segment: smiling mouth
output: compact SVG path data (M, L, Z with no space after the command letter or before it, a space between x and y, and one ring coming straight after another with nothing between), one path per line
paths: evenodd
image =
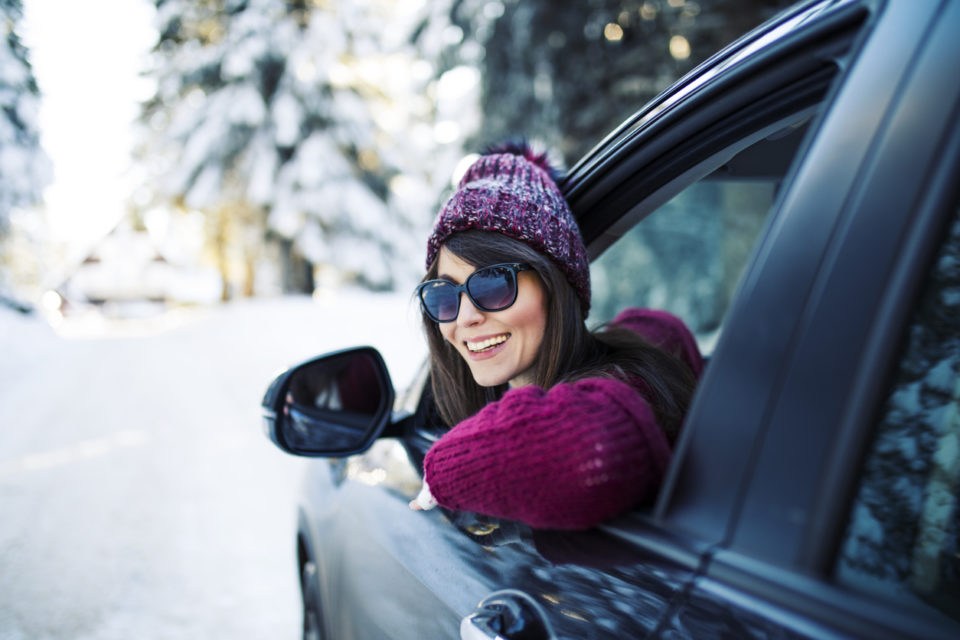
M503 334L478 342L473 342L465 341L465 344L468 350L472 353L480 353L491 349L505 342L510 336L510 334Z

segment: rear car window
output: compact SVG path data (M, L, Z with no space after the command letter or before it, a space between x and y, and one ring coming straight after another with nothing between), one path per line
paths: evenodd
M935 609L960 620L960 508L960 294L960 216L957 212L913 314L893 385L890 389L861 474L859 488L851 510L836 569L837 580L851 588L889 598L901 605Z

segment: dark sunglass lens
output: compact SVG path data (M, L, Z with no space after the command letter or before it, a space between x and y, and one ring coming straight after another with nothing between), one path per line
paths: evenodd
M473 299L481 306L486 309L492 311L503 309L511 305L515 299L516 293L516 283L513 271L504 267L492 267L479 270L470 276L467 283L468 290Z
M434 319L444 322L454 319L457 314L459 296L454 285L446 282L435 282L429 284L421 289L421 299L427 311Z

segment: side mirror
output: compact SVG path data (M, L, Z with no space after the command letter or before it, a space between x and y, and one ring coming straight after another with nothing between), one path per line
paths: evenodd
M264 427L269 438L280 448L295 455L317 457L338 457L360 453L368 449L391 420L394 393L387 369L379 352L368 346L327 354L294 367L280 374L269 386L263 399Z

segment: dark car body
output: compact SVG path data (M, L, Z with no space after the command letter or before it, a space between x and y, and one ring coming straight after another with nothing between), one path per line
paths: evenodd
M364 387L377 394L359 446L336 451L284 440L285 386L297 370L280 377L264 399L268 431L281 448L303 455L337 456L311 463L301 501L297 542L307 618L305 635L333 638L557 637L568 638L960 637L960 559L958 541L960 469L960 35L960 2L924 0L826 0L799 4L717 54L629 119L576 165L562 184L595 263L596 314L614 313L611 301L639 305L664 301L696 331L709 357L657 502L585 532L533 531L521 524L439 509L417 513L406 506L418 489L423 455L442 432L424 375L386 412L393 393L378 355ZM671 299L671 290L686 288L684 255L704 262L716 285ZM685 243L719 234L732 240L685 254ZM640 272L667 273L675 286L665 288L636 276ZM742 212L757 209L749 232L742 231ZM337 411L306 429L337 423Z

